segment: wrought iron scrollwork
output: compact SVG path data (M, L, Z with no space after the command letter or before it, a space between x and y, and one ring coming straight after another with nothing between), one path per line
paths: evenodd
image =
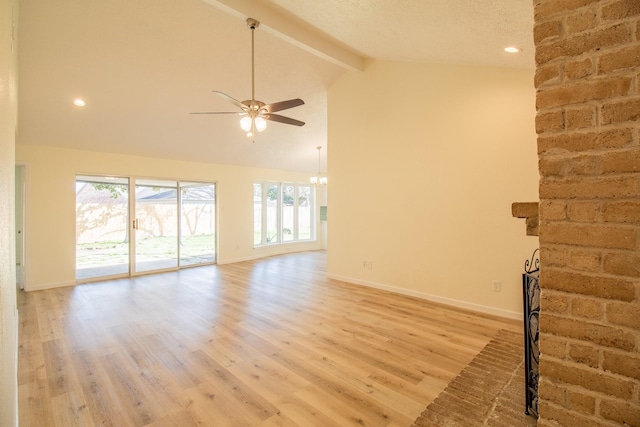
M538 272L540 268L540 260L539 253L540 253L538 248L536 248L533 253L530 260L526 260L525 263L525 267L524 269L526 274L532 274Z
M537 248L533 253L531 259L525 261L525 271L523 275L524 328L525 354L525 392L526 406L525 413L528 414L538 415L538 391L539 369L539 330L540 296L539 276L540 266L539 251Z

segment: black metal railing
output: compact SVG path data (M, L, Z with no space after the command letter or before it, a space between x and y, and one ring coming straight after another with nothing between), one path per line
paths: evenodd
M539 369L539 324L540 302L540 289L539 282L540 264L539 251L537 248L533 253L531 259L525 262L525 271L523 275L524 324L524 335L525 353L524 357L525 369L525 392L526 406L525 413L528 414L538 415L538 391Z

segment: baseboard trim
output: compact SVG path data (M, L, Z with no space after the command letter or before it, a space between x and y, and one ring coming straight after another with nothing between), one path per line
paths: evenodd
M253 256L249 257L246 257L222 260L218 259L215 264L222 265L231 264L241 262L251 261L260 258L264 257L262 256Z
M254 248L254 253L252 256L229 259L218 259L217 264L222 265L255 260L268 257L303 252L323 250L316 244L312 244L296 242L290 242L292 243L277 244L270 246L260 247Z
M63 287L74 286L77 284L75 280L73 281L69 281L52 283L38 284L25 286L24 290L28 292L33 291L43 290Z
M523 313L515 312L454 299L396 287L375 282L361 280L339 275L327 274L328 278L349 283L382 290L418 298L450 306L489 315L516 320L523 320Z

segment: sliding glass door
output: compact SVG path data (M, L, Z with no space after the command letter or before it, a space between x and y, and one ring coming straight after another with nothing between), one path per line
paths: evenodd
M78 175L76 181L76 279L80 281L96 280L96 278L124 276L214 263L216 259L216 227L215 184L209 183L154 179L137 179Z
M216 258L215 244L216 240L215 231L215 184L192 182L180 182L180 215L181 221L179 246L181 266L187 266L214 262Z
M129 178L90 176L76 176L76 278L81 281L99 277L129 274Z
M135 218L133 222L133 227L135 231L135 272L140 273L155 270L178 268L178 186L176 181L138 179L135 185Z

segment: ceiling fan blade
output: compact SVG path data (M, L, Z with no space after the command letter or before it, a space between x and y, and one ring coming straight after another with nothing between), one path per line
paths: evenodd
M247 113L243 112L192 112L188 114L225 114L240 115L244 115Z
M304 100L298 98L296 99L292 99L284 101L274 103L263 106L262 109L266 110L269 113L271 113L288 109L299 106L304 104Z
M301 121L287 117L276 114L264 114L260 116L264 118L264 119L292 125L298 126L302 126L306 123Z
M222 98L235 105L244 111L246 111L247 107L246 105L230 96L222 92L218 91L211 91L216 94Z

